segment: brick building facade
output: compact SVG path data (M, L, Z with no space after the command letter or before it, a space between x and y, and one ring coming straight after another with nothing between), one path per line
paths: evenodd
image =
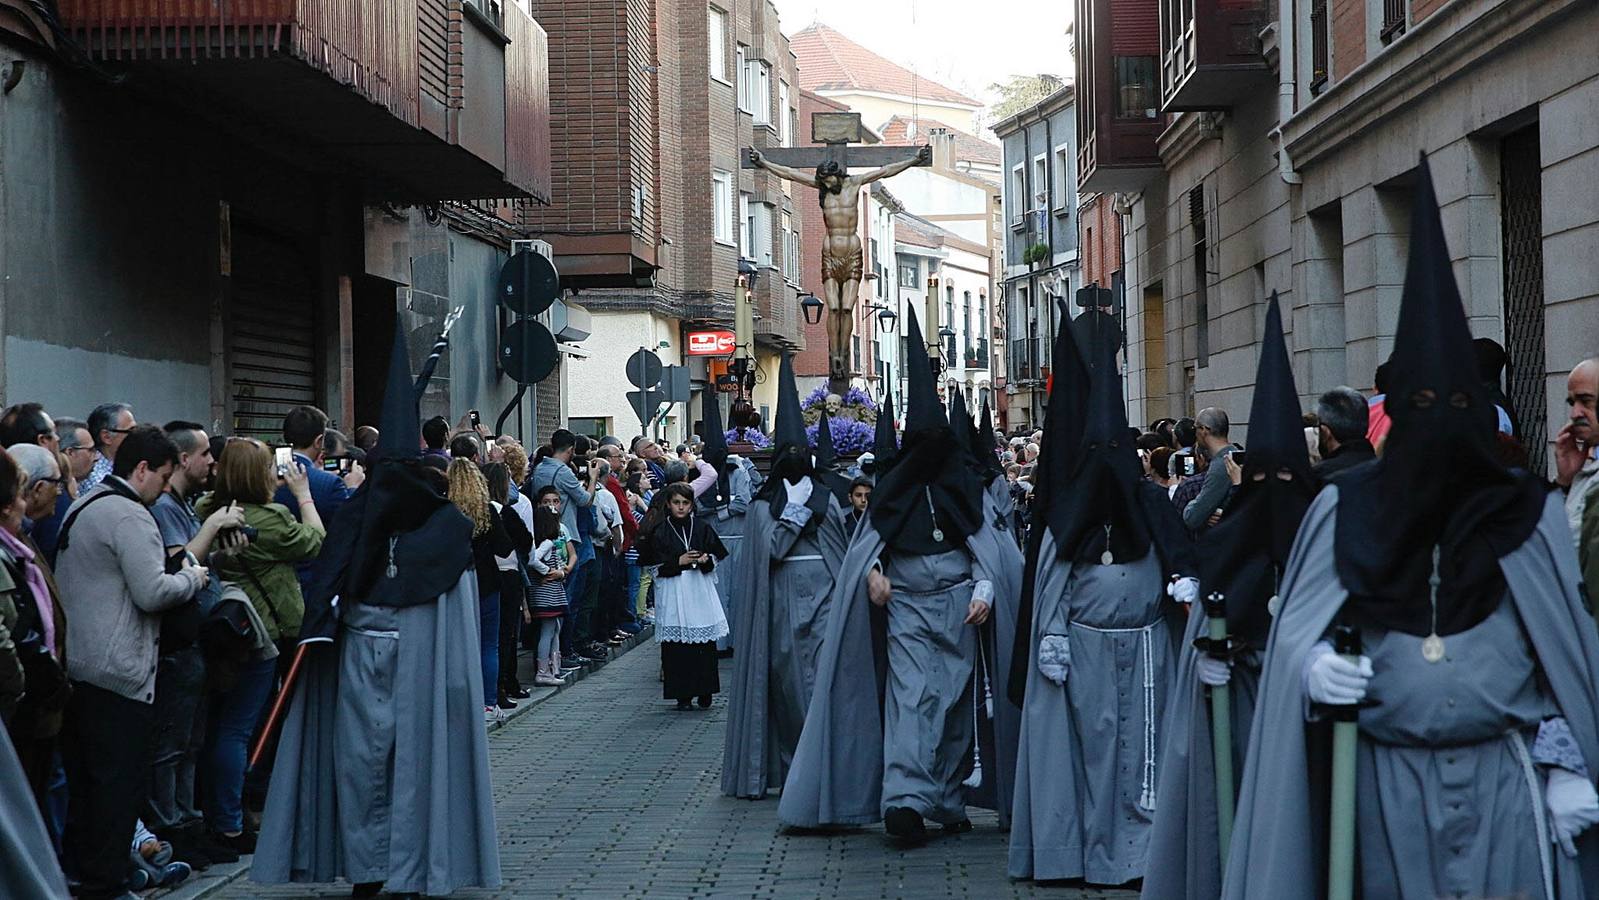
M711 366L684 353L684 333L698 327L731 328L741 259L757 271L749 289L755 304L758 365L775 374L778 351L800 344L795 209L783 181L740 168L740 148L778 146L791 135L798 92L797 70L771 0L600 0L534 0L535 14L547 6L551 11L552 137L558 168L567 163L571 194L540 214L534 223L555 248L565 287L574 288L594 315L596 339L573 364L568 414L582 430L632 435L642 426L625 401L624 361L639 349L655 350L665 363L689 365L697 398L686 407L674 404L653 427L666 438L680 440L692 433ZM756 398L775 390L775 377L758 385Z
M1505 388L1517 407L1536 471L1545 471L1549 446L1563 418L1563 376L1599 342L1599 140L1591 124L1599 105L1599 59L1589 47L1599 30L1599 7L1574 0L1294 0L1291 22L1278 21L1279 4L1261 4L1255 14L1261 45L1244 73L1199 54L1159 83L1165 112L1146 151L1123 124L1101 117L1100 130L1128 140L1101 144L1081 178L1086 190L1119 164L1125 218L1133 417L1136 422L1219 404L1241 421L1249 407L1265 298L1274 290L1282 297L1296 379L1304 403L1339 383L1370 390L1376 366L1391 353L1407 252L1412 185L1420 151L1428 153L1457 278L1475 335L1502 342L1513 361ZM1078 34L1079 56L1098 78L1114 78L1114 59L1087 28ZM1162 23L1167 39L1210 24L1213 2L1200 1L1191 22ZM1120 4L1094 28L1116 31L1131 4ZM1149 14L1173 9L1150 0Z

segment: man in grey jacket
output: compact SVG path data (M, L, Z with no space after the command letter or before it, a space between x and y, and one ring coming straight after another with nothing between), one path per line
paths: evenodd
M1183 520L1189 531L1197 534L1225 502L1232 484L1225 461L1236 449L1228 440L1229 420L1225 411L1213 407L1202 410L1195 419L1197 437L1196 448L1210 460L1204 484L1196 498L1190 501L1182 511Z
M160 613L191 600L208 580L205 568L185 563L169 574L160 530L149 509L164 492L180 454L174 444L158 427L133 427L121 442L111 473L74 503L64 520L58 548L57 577L68 621L67 650L74 693L69 703L62 743L68 774L71 814L67 842L83 884L78 896L84 900L122 896L136 817L147 787L154 716L153 702L159 653Z

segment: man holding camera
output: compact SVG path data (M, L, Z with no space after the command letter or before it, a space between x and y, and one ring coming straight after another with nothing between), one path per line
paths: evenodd
M364 469L358 464L352 464L349 473L342 475L324 470L323 463L326 456L325 438L329 421L327 414L315 406L296 406L286 414L283 427L283 439L293 449L295 461L306 471L313 503L322 522L331 528L337 512L365 479ZM287 487L279 487L272 501L288 508L295 517L299 519L299 505ZM308 589L315 560L297 564L297 573L303 590Z
M192 601L163 614L155 696L155 729L152 741L149 793L143 815L146 825L174 847L174 858L202 871L212 863L236 862L239 854L209 840L195 796L195 764L205 737L204 703L207 685L204 652L198 641L199 622L215 600L219 582L211 576ZM201 522L191 505L206 487L216 468L208 436L199 424L174 420L162 429L178 450L178 460L166 489L151 508L169 561L190 558L206 563L213 551L223 552L245 542L243 510L234 505Z

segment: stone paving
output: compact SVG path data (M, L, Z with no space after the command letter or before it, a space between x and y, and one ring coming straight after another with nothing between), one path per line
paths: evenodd
M726 695L706 711L678 712L659 698L658 651L647 643L516 718L489 737L504 884L498 891L461 891L456 897L642 898L773 897L1050 897L1065 900L1131 900L1137 893L1011 882L1004 875L1005 841L992 814L975 809L973 833L936 839L921 848L903 849L890 844L879 826L822 835L780 834L774 800L755 802L726 799L718 790ZM348 896L348 886L269 888L240 880L212 896L284 898Z

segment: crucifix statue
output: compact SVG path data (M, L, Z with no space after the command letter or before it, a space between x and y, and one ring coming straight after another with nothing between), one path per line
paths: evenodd
M861 126L859 113L814 113L813 118L813 140L825 146L817 148L776 148L763 152L752 148L746 152L742 167L763 169L780 177L818 189L826 232L822 257L823 288L828 315L829 389L837 394L847 390L851 376L851 338L856 297L865 270L859 231L859 191L867 183L887 178L917 166L929 166L932 162L931 147L887 146L850 148L850 143L859 143L870 136ZM848 171L851 164L877 165L869 171L852 175Z

